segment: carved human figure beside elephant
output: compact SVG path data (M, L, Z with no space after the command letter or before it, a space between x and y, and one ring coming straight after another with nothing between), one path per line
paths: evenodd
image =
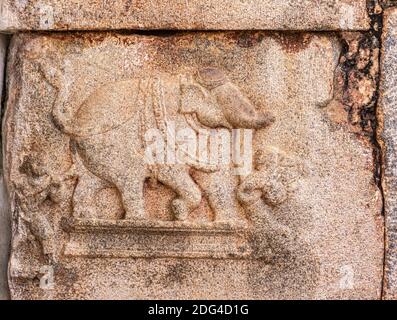
M167 135L167 121L173 121L177 127L228 129L239 128L260 129L270 125L274 120L270 113L263 113L258 110L236 85L232 83L219 68L208 67L200 70L194 75L170 77L151 77L115 82L102 87L93 93L79 106L72 106L73 102L56 101L53 110L53 118L57 127L71 138L80 160L89 171L105 183L115 186L120 191L126 219L145 219L143 190L145 180L150 177L156 179L176 192L177 196L172 202L172 209L176 219L183 220L201 203L202 193L199 187L189 174L190 166L185 164L149 166L145 160L145 145L143 137L148 129L157 128ZM238 177L234 176L229 168L209 168L197 167L196 170L207 171L208 176L201 188L205 190L210 205L218 221L238 220L243 218L239 212L239 206L236 196ZM171 103L164 98L172 86L178 88L177 103ZM91 194L91 190L86 190L80 194ZM178 110L172 110L176 104ZM88 184L80 187L88 188Z
M277 148L268 146L256 152L254 163L255 169L251 174L243 178L237 189L237 197L244 208L247 214L255 227L254 233L255 241L262 244L255 247L262 248L263 252L257 252L258 255L268 256L267 248L270 246L274 254L279 254L281 257L287 253L296 255L297 252L308 251L307 244L290 228L286 225L281 223L276 215L277 209L285 203L294 194L299 183L298 182L306 173L306 169L304 163L299 159L289 155Z

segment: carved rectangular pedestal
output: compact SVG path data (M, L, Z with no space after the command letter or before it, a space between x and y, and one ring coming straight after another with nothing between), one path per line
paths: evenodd
M252 250L248 247L247 238L248 225L234 226L230 224L178 222L144 222L97 220L73 219L65 223L65 228L70 235L70 239L65 248L64 254L68 256L122 258L132 257L149 258L198 258L235 259L249 257Z

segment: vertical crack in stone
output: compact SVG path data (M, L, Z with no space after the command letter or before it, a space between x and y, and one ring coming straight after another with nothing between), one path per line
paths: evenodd
M378 67L377 73L375 76L376 89L369 105L369 111L370 109L372 119L371 124L373 131L372 140L374 145L375 171L375 180L383 197L382 174L383 176L382 153L382 143L380 137L379 139L378 131L382 121L379 117L378 107L379 105L380 81L380 66L381 60L380 49L382 45L383 16L381 7L378 0L370 0L368 3L368 8L371 21L371 28L368 36L370 39L372 46L372 51L377 50L377 55L371 57L376 60ZM384 217L384 207L382 210L382 214ZM364 119L366 114L364 109Z
M4 37L4 53L5 51L4 57L0 58L4 60L0 63L4 63L4 70L2 75L0 75L2 78L0 90L0 123L2 123L3 118L5 111L5 105L7 93L6 86L7 63L8 55L9 37L5 35L0 35ZM2 130L0 130L0 156L2 153ZM1 160L0 167L0 174L2 173L3 169L3 164ZM0 159L2 159L1 155Z
M383 118L381 112L379 109L380 84L381 62L381 54L380 50L382 46L383 16L382 6L384 2L380 3L379 0L368 0L368 10L371 21L370 35L376 39L379 50L378 58L379 68L376 83L376 89L374 97L374 115L375 115L373 140L374 144L375 172L376 181L382 197L382 216L385 217L385 196L383 188L384 170L384 145L381 137L381 133L383 124ZM382 300L384 296L384 287L386 272L386 219L384 219L384 244L383 269L383 274L381 282L381 292L380 296Z
M342 46L342 50L339 63L339 67L336 71L335 77L336 81L336 92L335 97L338 103L336 113L343 114L342 119L348 119L341 121L335 121L347 126L349 131L356 134L365 140L370 142L373 147L374 166L374 181L382 193L382 167L381 146L377 134L379 123L377 107L379 98L380 74L379 70L382 27L382 11L377 0L368 1L368 9L371 20L371 29L367 32L340 32Z
M381 4L383 8L383 27L381 49L381 60L382 66L381 73L380 102L377 115L379 120L378 132L378 140L382 148L382 181L385 197L384 201L385 215L385 249L384 272L382 287L382 299L390 300L396 298L396 261L395 246L396 242L395 191L395 140L395 127L394 106L395 98L393 94L395 88L394 79L395 70L394 65L396 47L395 42L396 18L397 0L382 0Z

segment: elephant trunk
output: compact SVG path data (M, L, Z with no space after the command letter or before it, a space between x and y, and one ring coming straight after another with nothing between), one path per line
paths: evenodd
M213 92L217 100L223 111L225 117L230 124L235 128L260 129L268 126L274 122L274 117L269 113L258 112L250 101L241 92L238 88L230 82L226 82L226 83L214 89Z

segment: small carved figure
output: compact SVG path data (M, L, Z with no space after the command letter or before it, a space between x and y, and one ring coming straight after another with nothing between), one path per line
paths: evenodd
M275 207L286 201L294 188L294 183L297 181L304 171L303 165L295 159L289 156L277 148L271 147L267 147L266 149L258 151L255 156L255 172L244 178L238 189L238 197L240 201L246 204L252 203L260 198L271 207Z
M276 148L268 147L267 149L257 153L255 160L255 172L245 178L239 186L237 194L239 200L242 204L259 232L256 232L256 237L258 241L265 242L272 248L273 252L279 254L294 253L299 242L298 237L289 227L280 223L274 215L274 208L279 206L285 202L290 196L294 188L294 182L302 175L303 171L302 165L294 159L288 156L283 152ZM257 247L266 248L266 245Z
M243 180L238 189L237 195L254 227L251 236L251 244L254 250L253 255L259 259L263 259L276 266L266 280L281 283L279 291L288 289L288 279L292 274L296 275L296 285L303 290L313 287L318 281L320 266L318 258L311 246L296 230L281 222L277 216L278 211L292 196L297 186L296 182L306 173L302 162L276 148L269 147L257 154L254 172Z
M68 201L67 190L74 179L73 175L68 172L61 175L54 175L48 172L38 152L34 152L25 156L18 171L23 174L21 179L15 184L16 190L15 194L17 206L19 222L18 227L15 231L14 236L14 243L23 245L27 241L36 241L41 248L42 253L49 264L57 261L58 249L56 245L56 232L53 225L53 217L46 216L46 205L55 204L60 204Z

